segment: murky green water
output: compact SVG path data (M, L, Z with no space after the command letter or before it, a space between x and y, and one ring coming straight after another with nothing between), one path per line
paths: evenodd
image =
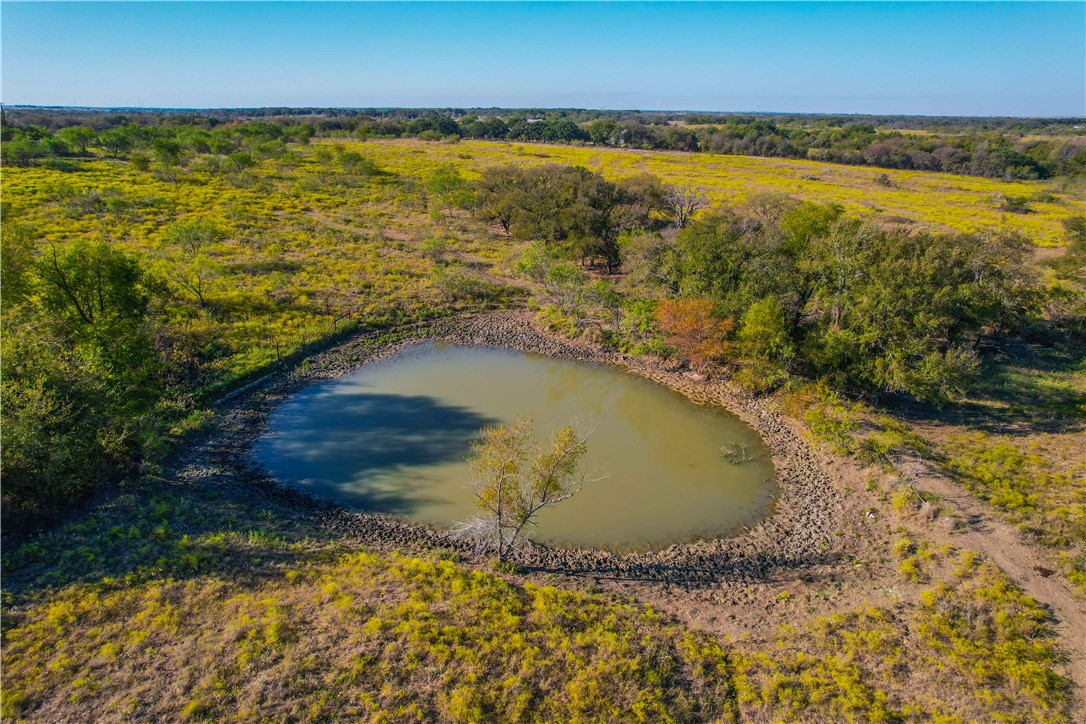
M498 349L454 346L429 342L412 346L395 357L364 366L345 377L308 387L284 403L270 417L270 431L257 442L256 455L273 475L354 508L397 514L447 528L473 516L472 495L467 485L469 445L483 425L512 421L519 413L532 415L540 437L576 418L586 430L597 424L589 442L584 467L610 473L607 478L590 483L572 499L543 511L533 537L542 542L623 549L665 545L699 536L725 534L767 516L772 504L774 470L763 442L753 430L725 411L696 406L680 395L650 381L608 367ZM722 446L744 443L753 460L736 465L721 455Z

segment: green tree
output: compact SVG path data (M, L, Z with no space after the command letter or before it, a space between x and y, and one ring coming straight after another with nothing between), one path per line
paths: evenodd
M101 146L108 151L113 158L117 158L121 154L131 149L134 144L133 138L125 129L119 128L114 128L103 132L98 139Z
M622 325L625 315L625 297L613 284L605 280L600 279L594 281L586 286L584 293L585 302L592 308L592 317L603 321L597 322L602 330L613 342L617 342L622 333Z
M129 160L133 169L139 172L147 172L151 167L151 160L145 153L133 153Z
M209 246L222 240L225 236L223 230L211 219L195 219L187 221L173 223L164 230L162 236L162 242L176 248L186 259L194 259L206 251Z
M97 136L93 129L83 126L70 126L59 131L58 136L67 144L71 147L79 149L79 153L83 155L87 154L88 145L94 142Z
M140 460L148 431L154 428L154 407L160 397L159 362L147 319L152 285L135 260L100 242L78 241L63 249L52 245L35 263L26 265L13 277L18 286L29 285L34 294L14 294L5 278L2 344L3 372L1 388L4 415L2 472L5 510L38 513L53 509L85 493L101 481L128 471ZM5 228L5 245L16 243ZM5 276L16 267L4 267Z
M239 173L255 166L256 162L250 154L242 151L237 151L229 154L227 160L227 164L231 170Z
M583 299L589 274L575 264L561 259L543 244L535 244L525 251L515 265L515 270L520 274L534 283L535 287L534 293L543 304L553 306L566 317L575 318L579 316L581 303Z
M56 316L66 331L77 339L118 321L138 321L143 319L147 310L149 295L144 285L144 275L135 259L112 249L105 241L89 242L80 240L63 249L52 244L38 263L38 274L42 282L42 299L44 307Z
M31 228L17 222L5 220L0 237L0 304L7 308L24 300L32 290L34 257L34 247L37 236Z
M52 245L37 263L39 295L46 320L56 335L81 354L93 359L103 379L115 393L110 398L118 417L138 416L146 412L158 395L157 360L148 317L152 292L157 291L158 283L147 275L135 259L111 248L104 242L77 241L63 250Z
M197 219L172 224L164 230L161 243L173 248L179 258L170 273L171 280L184 291L193 296L201 308L206 308L207 304L206 296L210 283L218 274L219 268L208 253L209 247L223 239L224 233L215 222L207 219Z
M2 145L3 158L5 162L20 166L29 166L32 161L46 155L46 150L40 141L25 137L18 137L9 141L5 141Z
M805 356L818 372L835 378L840 383L892 392L904 392L924 401L947 402L947 395L964 388L977 364L972 348L996 325L1009 325L1033 304L1035 283L1024 260L1029 243L1015 237L891 232L853 222L836 224L829 234L814 239L801 265L810 286L803 315L811 329L804 342Z
M473 270L458 264L452 264L445 266L439 266L434 269L432 277L432 282L435 288L449 301L471 301L488 303L500 298L502 293L502 288Z
M183 148L182 144L175 140L168 138L158 138L152 144L152 152L155 158L161 165L164 169L168 171L180 164L183 152Z
M381 173L380 167L373 160L353 151L345 151L338 154L338 161L340 166L344 172L352 175L365 176L374 176Z
M169 278L178 287L193 297L201 309L206 309L208 304L207 296L213 281L219 276L220 266L206 255L202 254L195 258L187 261L172 271Z
M42 514L76 499L125 462L125 436L109 419L109 399L112 392L90 358L64 343L33 317L31 310L5 308L2 336L3 380L0 389L3 412L0 440L3 448L2 466L4 510L21 514Z
M471 207L474 199L470 185L462 176L456 166L449 164L438 167L426 182L426 191L436 197L443 205L467 209Z
M754 359L775 364L787 369L795 353L789 329L780 302L776 296L768 296L750 306L740 320L739 339L741 351L746 355Z
M486 222L499 224L506 234L511 234L514 224L520 215L522 209L528 205L526 185L521 168L511 165L489 167L476 184L476 215Z
M526 169L512 166L494 167L486 170L476 186L477 214L486 221L499 223L506 232L519 239L545 241L570 256L580 256L582 260L603 259L610 273L620 262L619 238L623 232L651 226L653 213L664 207L663 194L658 180L646 174L612 183L586 168L548 164Z

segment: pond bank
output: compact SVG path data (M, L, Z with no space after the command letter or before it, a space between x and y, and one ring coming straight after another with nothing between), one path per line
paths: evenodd
M382 514L349 511L271 478L251 457L252 444L265 432L268 413L294 392L317 381L337 377L365 363L394 354L405 345L425 338L467 345L485 345L609 365L645 377L681 393L696 403L722 405L750 426L765 440L777 471L779 491L774 515L735 537L691 541L655 551L622 553L572 548L549 548L536 543L517 552L516 561L527 569L619 579L703 584L719 580L759 580L780 567L793 568L830 562L835 557L835 533L842 510L839 494L809 448L764 401L735 390L725 383L695 379L662 359L632 356L555 337L537 328L529 312L501 312L438 321L409 331L407 338L376 345L373 337L357 337L315 356L306 362L223 404L217 432L194 449L183 466L188 475L202 476L199 469L215 468L215 480L221 485L254 487L277 497L285 496L317 517L321 526L337 535L348 536L379 547L445 548L473 558L484 559L489 553L480 542L452 538L442 531Z

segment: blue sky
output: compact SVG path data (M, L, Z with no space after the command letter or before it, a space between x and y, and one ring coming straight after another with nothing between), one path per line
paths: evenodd
M2 3L2 101L11 104L184 107L320 106L506 106L981 115L1086 115L1086 2L1061 3L493 3Z

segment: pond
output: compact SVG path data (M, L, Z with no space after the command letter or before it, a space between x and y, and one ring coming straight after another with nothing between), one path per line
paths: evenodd
M474 516L472 492L468 484L470 444L483 426L511 422L519 415L532 415L539 439L574 420L586 431L593 428L582 468L607 476L587 483L575 497L542 511L531 537L547 544L629 550L663 546L697 537L726 535L769 515L775 491L774 470L767 448L754 430L723 409L695 405L680 394L658 384L611 367L503 349L424 342L408 346L392 356L365 365L347 375L303 389L271 413L268 432L255 443L255 456L274 477L351 508L393 514L447 529ZM745 451L749 460L738 463L721 449Z

